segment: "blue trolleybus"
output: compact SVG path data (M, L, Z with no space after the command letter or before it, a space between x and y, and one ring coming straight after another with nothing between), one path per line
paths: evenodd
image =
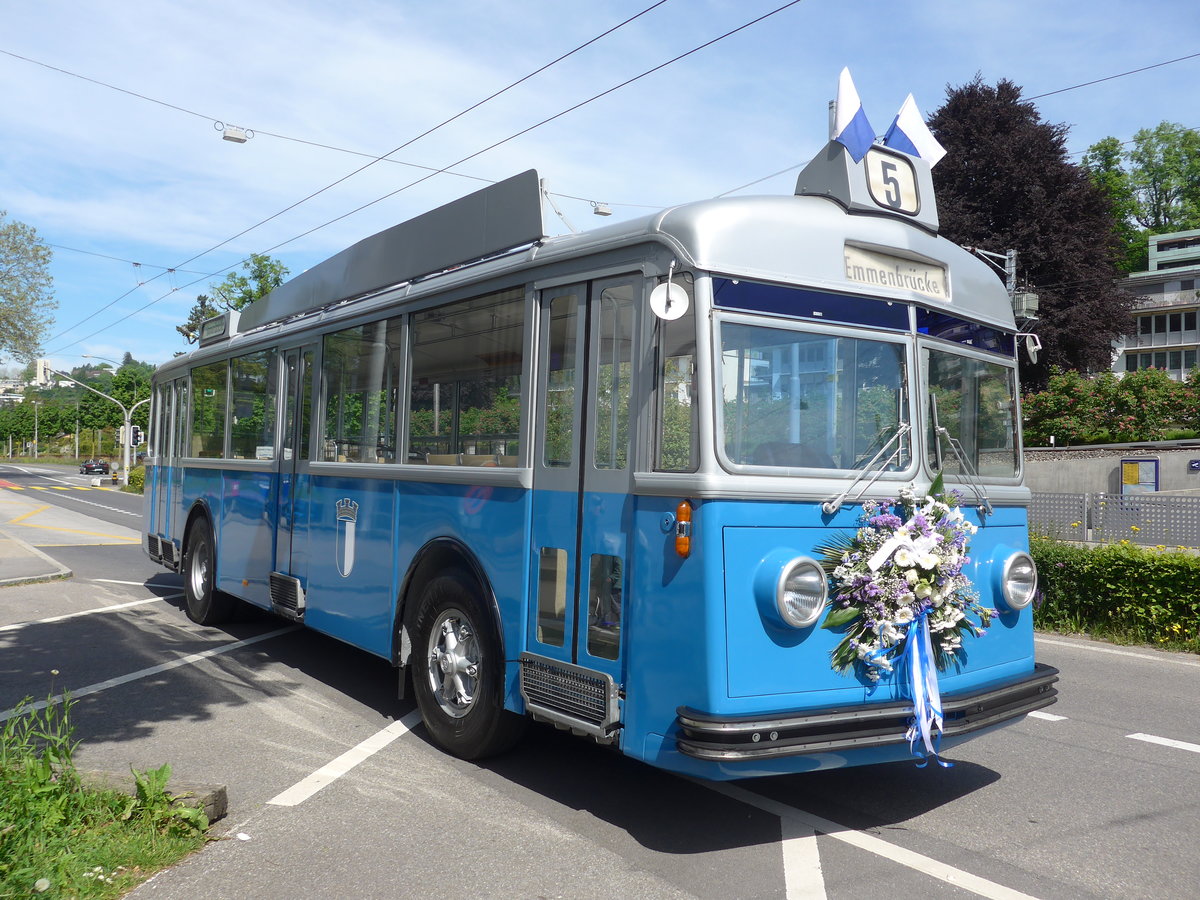
M858 164L833 141L800 173L795 196L736 197L692 203L584 233L546 237L539 177L531 170L359 242L236 313L206 321L197 350L161 366L155 378L146 483L145 550L184 578L188 616L202 625L219 624L246 602L391 661L415 697L430 736L448 752L471 759L509 748L529 718L550 723L665 769L716 779L799 772L925 756L1054 702L1056 671L1035 662L1031 607L1037 576L1029 552L1017 397L1018 335L1006 290L982 262L940 236L928 164L877 145ZM961 504L940 514L941 536L920 535L922 497L935 485ZM965 613L939 621L953 579ZM880 590L912 602L881 606Z

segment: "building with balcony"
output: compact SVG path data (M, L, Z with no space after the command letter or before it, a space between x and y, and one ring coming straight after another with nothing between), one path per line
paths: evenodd
M1131 274L1121 283L1122 287L1139 298L1133 311L1135 329L1115 345L1113 371L1121 373L1153 367L1167 372L1173 379L1182 380L1200 361L1200 334L1197 315L1200 309L1200 229L1151 236L1149 246L1149 271Z

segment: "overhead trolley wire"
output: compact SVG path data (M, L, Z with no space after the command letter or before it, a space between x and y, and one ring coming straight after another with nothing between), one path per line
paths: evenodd
M413 187L437 175L516 139L615 92L763 21L803 2L803 0L791 0L747 22L624 81L560 111L416 180L332 219L261 251L267 253L307 236ZM61 348L56 353L99 334L154 305L169 296L173 290L102 328ZM185 265L225 244L246 232L244 231L218 245L192 257L179 265ZM189 287L203 279L198 279L178 289ZM222 272L235 267L225 267Z
M649 6L517 80L428 129L385 154L378 156L344 176L219 243L189 258L173 268L177 272L182 271L182 267L216 250L365 170L445 126L575 54L667 2L667 0L658 0ZM121 88L1 49L1 53L176 110L212 121L216 120L197 112ZM77 339L63 348L69 347L102 332L182 289L193 285L206 278L216 277L217 273L206 274L197 280L173 289L140 309L83 338ZM54 336L47 343L65 335L131 294L130 290ZM146 281L141 287L163 276L165 271ZM274 137L284 137L268 132L258 131ZM437 174L444 170L434 170L433 174Z

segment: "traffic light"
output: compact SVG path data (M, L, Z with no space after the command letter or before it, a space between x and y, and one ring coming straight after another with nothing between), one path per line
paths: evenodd
M130 437L129 442L131 447L136 448L142 441L141 427L133 424L130 429Z

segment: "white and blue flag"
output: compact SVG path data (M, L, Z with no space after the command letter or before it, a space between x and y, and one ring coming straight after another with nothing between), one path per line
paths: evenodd
M834 140L844 145L855 162L860 162L874 142L875 134L869 123L847 67L840 72L836 108Z
M904 103L884 138L884 145L907 154L927 160L931 168L942 159L946 152L926 125L918 109L911 92Z

